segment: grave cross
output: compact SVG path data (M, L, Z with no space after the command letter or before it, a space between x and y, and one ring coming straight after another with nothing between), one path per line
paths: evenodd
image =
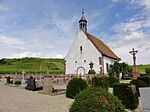
M89 64L91 69L92 69L94 64L91 60L90 64Z
M137 79L138 73L137 72L136 62L136 58L135 54L139 51L135 50L134 49L133 47L131 52L130 50L129 53L133 55L133 79Z

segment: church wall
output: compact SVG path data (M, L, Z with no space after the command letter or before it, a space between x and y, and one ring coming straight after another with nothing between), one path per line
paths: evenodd
M108 70L110 69L110 65L113 65L116 60L103 56L105 57L103 57L104 61L104 74L108 74Z
M77 74L77 70L79 67L83 67L85 70L85 74L87 74L90 69L89 63L92 61L94 64L93 69L97 72L95 73L99 73L100 69L99 61L99 57L102 57L101 53L99 52L91 42L86 36L82 30L78 30L80 31L78 32L76 37L68 53L65 59L66 61L66 74Z

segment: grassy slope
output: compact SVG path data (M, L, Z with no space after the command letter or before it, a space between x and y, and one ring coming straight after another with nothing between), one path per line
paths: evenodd
M150 68L150 64L146 65L138 65L138 71L141 72L145 72L146 67L147 68Z
M24 70L26 72L47 72L47 71L51 73L60 73L58 72L63 73L64 71L64 60L62 59L51 59L35 58L24 58L20 59L4 59L5 64L0 64L0 72L7 72L9 73L18 71L21 72Z
M0 73L15 73L17 71L22 72L23 70L27 73L28 72L38 73L47 72L47 71L51 73L64 73L64 60L62 59L51 59L35 58L23 58L21 59L4 59L5 64L2 64L0 61ZM138 65L138 71L141 72L145 72L146 67L147 68L150 68L150 64L146 65Z

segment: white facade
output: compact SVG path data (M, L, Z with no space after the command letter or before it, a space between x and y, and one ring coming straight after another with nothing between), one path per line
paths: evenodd
M91 42L86 36L82 30L80 30L77 34L77 35L67 55L65 59L66 63L66 74L79 74L84 75L82 74L87 74L90 69L89 63L92 61L94 64L93 68L98 74L99 70L99 58L97 58L102 56L97 50L93 44ZM81 50L82 48L82 52Z
M113 65L116 60L103 56L103 62L104 62L103 66L104 70L104 74L108 74L108 70L110 69L110 65Z
M104 73L107 74L106 64L108 63L109 66L111 64L115 61L111 59L106 57L102 57L101 53L100 53L90 40L86 37L85 33L81 30L79 30L75 39L66 57L65 58L65 66L66 70L65 73L68 74L76 74L81 75L88 74L88 72L90 69L90 62L94 63L93 69L94 69L97 74L100 73L101 70L100 67L104 67ZM100 57L102 58L103 62L100 66Z

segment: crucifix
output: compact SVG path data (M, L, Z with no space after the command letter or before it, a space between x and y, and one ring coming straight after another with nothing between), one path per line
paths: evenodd
M89 65L90 65L91 70L92 70L94 63L91 61Z
M136 65L136 58L135 54L139 51L135 50L134 49L133 47L131 52L130 50L129 53L133 55L133 79L137 79L138 73L138 71Z

